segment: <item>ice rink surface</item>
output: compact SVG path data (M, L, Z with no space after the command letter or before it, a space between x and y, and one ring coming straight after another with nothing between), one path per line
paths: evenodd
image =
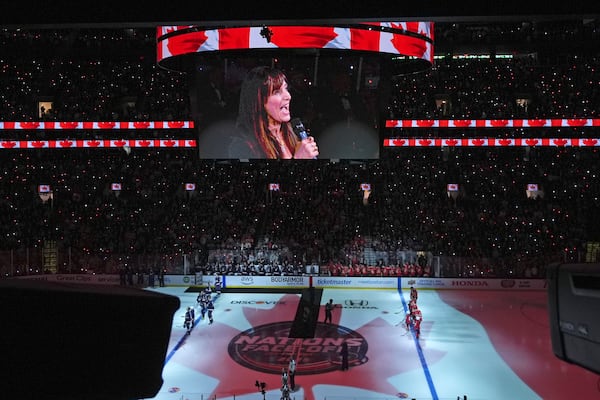
M423 317L419 339L402 324L409 298L409 291L324 289L315 338L299 339L287 337L300 300L300 294L248 293L231 293L213 294L215 308L213 324L202 318L196 301L197 293L179 287L150 289L178 296L182 306L174 315L171 337L163 371L164 384L154 400L254 399L277 400L281 397L281 369L286 368L291 355L297 360L296 387L289 398L297 400L336 400L415 399L462 400L465 396L470 400L600 399L600 376L556 358L552 352L545 291L420 290L418 300ZM186 307L196 307L196 324L189 335L183 326ZM342 340L349 343L349 371L342 371L339 351ZM331 298L335 305L332 324L324 324L324 305ZM264 383L264 394L256 383Z

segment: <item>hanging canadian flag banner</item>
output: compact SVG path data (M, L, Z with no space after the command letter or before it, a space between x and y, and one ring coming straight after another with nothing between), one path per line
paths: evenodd
M454 183L449 183L451 184L447 184L447 191L450 192L454 192L459 190L459 185Z
M52 190L51 189L50 185L44 184L40 184L38 187L38 193L48 193Z
M195 191L196 189L196 184L194 183L186 183L185 186L185 190L188 191Z
M527 190L530 191L538 191L539 189L538 184L528 184L527 186Z
M0 130L42 130L46 131L61 130L147 130L190 129L194 128L194 121L121 121L117 122L113 121L106 122L98 121L0 121Z
M540 127L553 128L569 127L573 128L594 126L596 127L600 126L600 118L564 118L560 119L471 119L449 120L442 119L436 120L431 119L413 120L387 120L385 123L386 128L409 128L413 129L426 128L439 128L443 129L450 128L488 128L492 129L511 128L542 128Z
M393 138L385 138L383 141L383 147L489 147L590 147L596 147L600 146L600 138L596 137L585 137L587 138L575 137L545 138L540 137L524 138L520 137L510 138L481 137L459 138L438 138L395 137Z
M269 186L269 190L272 191L279 191L280 189L280 185L277 183L270 183Z
M370 191L371 189L371 184L369 183L363 183L360 185L361 189L361 190L366 191Z
M93 149L122 148L126 147L133 148L197 148L197 141L194 139L91 139L81 140L61 139L59 140L0 140L0 150L23 149L82 149L80 148Z
M111 185L111 189L114 191L121 191L122 187L121 183L112 183Z

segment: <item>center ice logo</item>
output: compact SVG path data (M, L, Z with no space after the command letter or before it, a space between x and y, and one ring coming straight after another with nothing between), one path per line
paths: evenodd
M349 354L348 361L350 366L356 366L366 363L368 360L366 356L368 344L365 338L357 332L342 326L318 323L314 338L288 338L292 322L271 323L246 330L233 337L228 346L228 352L232 359L243 366L261 372L277 374L281 373L281 366L286 365L293 353L298 363L297 374L310 375L339 370L341 366L340 350L344 340L348 345Z

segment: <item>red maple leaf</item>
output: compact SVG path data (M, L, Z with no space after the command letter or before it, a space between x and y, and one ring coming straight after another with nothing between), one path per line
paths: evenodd
M184 126L184 122L182 121L168 121L167 125L171 128L180 128Z
M472 142L473 145L476 146L481 146L486 142L482 139L473 139Z
M73 129L77 128L78 124L78 122L74 122L69 121L65 122L60 122L59 124L61 128L66 129Z
M536 139L526 139L526 141L525 141L528 146L533 146L537 144L538 142L538 140Z
M303 356L310 358L314 369L315 351L298 352L296 381L304 391L304 400L315 400L314 387L325 384L354 387L394 395L399 390L388 382L389 378L400 373L422 368L420 357L405 357L402 363L397 362L399 355L405 355L415 351L415 342L411 336L403 336L407 340L402 340L402 328L398 328L375 314L374 318L352 332L367 339L368 348L362 359L350 358L350 370L342 371L336 367L322 372L309 371ZM274 373L267 373L256 370L252 372L253 380L239 379L239 377L248 376L248 368L242 365L222 351L206 351L212 348L223 348L222 340L233 340L241 332L216 320L210 327L201 327L199 332L195 329L185 340L183 347L186 351L178 351L171 360L209 376L218 382L208 397L242 396L256 393L254 378L266 383L266 390L277 390L281 385L281 368L287 367L290 354L288 345L279 345L279 340L287 340L280 335L273 346L274 337L269 339L268 343L258 342L268 350L263 350L262 367L273 369ZM297 295L287 295L283 296L271 309L256 308L251 306L243 307L243 315L252 327L246 333L251 336L263 326L285 322L293 319L300 299ZM332 324L317 323L315 338L304 339L292 338L288 339L292 345L303 345L305 349L313 347L315 342L322 338L332 338L340 330L349 329L339 325L344 308L333 313ZM328 353L324 351L315 358L328 368L332 363L339 365L339 353L335 351ZM446 353L429 347L420 349L430 365L440 360ZM423 335L431 327L424 322L422 326ZM329 354L331 359L324 358L322 354ZM321 305L320 316L325 314ZM386 340L392 336L395 340Z
M546 125L546 120L540 119L529 119L528 122L529 126L536 127L541 127L545 125Z
M497 141L499 142L498 143L502 146L507 146L511 144L512 142L512 140L510 139L501 139Z
M149 127L150 126L150 122L146 121L137 121L133 123L134 127L134 128L139 129L145 129Z
M2 147L7 148L14 148L16 146L16 142L12 141L3 141L2 143Z
M401 139L392 139L393 144L396 146L403 146L405 144L405 140Z
M21 124L22 129L36 129L39 127L39 123L37 122L21 122L20 126Z
M491 120L490 123L493 127L503 127L508 125L508 120Z
M554 139L553 142L558 146L562 146L566 145L568 141L565 139Z
M454 120L454 125L457 127L466 127L470 126L472 121L470 120Z
M458 144L458 140L454 139L447 139L446 142L447 145L450 146L456 146Z
M587 138L589 139L584 139L583 142L585 146L594 146L597 142L597 140L595 139L591 139Z
M417 126L422 127L430 127L434 125L435 121L433 120L417 120Z
M431 140L427 139L420 139L419 142L420 145L423 146L429 146L431 144Z
M64 140L60 141L60 146L63 147L71 147L73 144L73 142L69 140Z
M116 123L111 121L102 121L97 123L100 129L112 129L115 127Z
M86 142L87 146L92 147L98 147L100 145L100 141L94 140L90 140Z

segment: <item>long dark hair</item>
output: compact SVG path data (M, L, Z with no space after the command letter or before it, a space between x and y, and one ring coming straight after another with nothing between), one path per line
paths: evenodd
M285 75L281 70L265 66L259 66L249 71L241 87L239 108L237 122L237 128L252 135L257 143L259 148L254 150L261 153L266 158L280 158L280 149L277 144L276 139L271 136L268 129L268 116L264 106L268 98L272 93L280 88L287 79ZM283 123L282 126L284 139L288 147L293 150L296 146L299 140L293 132L290 123Z

